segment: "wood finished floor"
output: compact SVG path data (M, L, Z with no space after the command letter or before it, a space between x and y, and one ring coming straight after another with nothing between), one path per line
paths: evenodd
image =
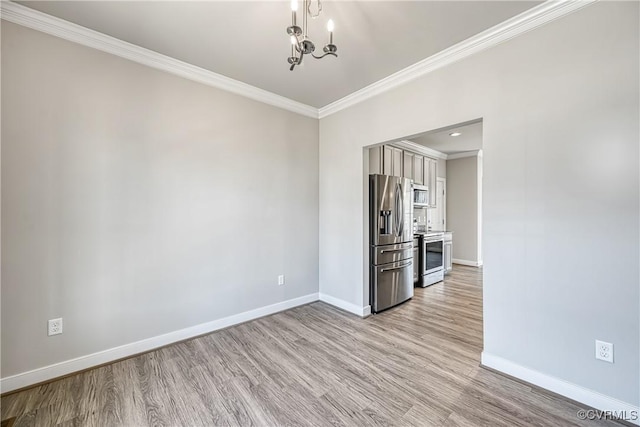
M277 314L17 393L1 398L2 419L17 417L15 426L85 425L170 426L192 425L213 426L369 426L386 425L409 426L527 426L620 425L612 422L581 421L575 416L580 407L568 401L479 367L482 338L481 274L476 268L457 266L445 281L425 289L417 288L411 301L381 314L361 319L319 302Z

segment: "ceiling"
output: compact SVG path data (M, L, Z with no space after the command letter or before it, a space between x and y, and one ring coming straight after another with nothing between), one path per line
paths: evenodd
M475 122L477 123L463 125L427 133L417 137L413 137L407 140L415 143L441 152L447 154L454 154L482 149L482 122ZM458 136L449 136L456 131L462 134Z
M290 42L285 30L291 21L290 1L21 1L23 5L69 21L317 108L324 106L537 5L540 1L395 1L323 1L323 14L316 20L310 20L309 34L319 51L327 41L326 22L331 17L336 25L334 42L338 47L339 58L327 57L320 60L305 57L303 65L290 72L286 60L290 53Z

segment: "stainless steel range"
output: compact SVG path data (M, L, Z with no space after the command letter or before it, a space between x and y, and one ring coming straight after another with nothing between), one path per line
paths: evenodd
M444 280L444 232L435 232L427 231L425 232L418 232L419 238L420 258L418 285L425 287L437 283Z
M378 312L396 305L413 297L413 213L411 179L382 175L370 175L370 245L371 250L370 293L370 302L373 312Z

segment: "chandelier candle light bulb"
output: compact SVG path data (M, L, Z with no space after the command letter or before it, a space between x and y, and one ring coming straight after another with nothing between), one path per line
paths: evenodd
M334 20L330 19L329 20L327 23L327 29L329 32L330 33L329 38L329 44L333 44L333 32L335 28Z
M298 4L297 0L293 0L291 1L292 19L292 26L296 26L296 13L298 9Z

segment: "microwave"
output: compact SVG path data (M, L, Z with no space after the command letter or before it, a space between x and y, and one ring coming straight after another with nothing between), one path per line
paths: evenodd
M427 186L414 184L413 189L413 197L414 207L426 207L430 206L429 192L429 188Z

